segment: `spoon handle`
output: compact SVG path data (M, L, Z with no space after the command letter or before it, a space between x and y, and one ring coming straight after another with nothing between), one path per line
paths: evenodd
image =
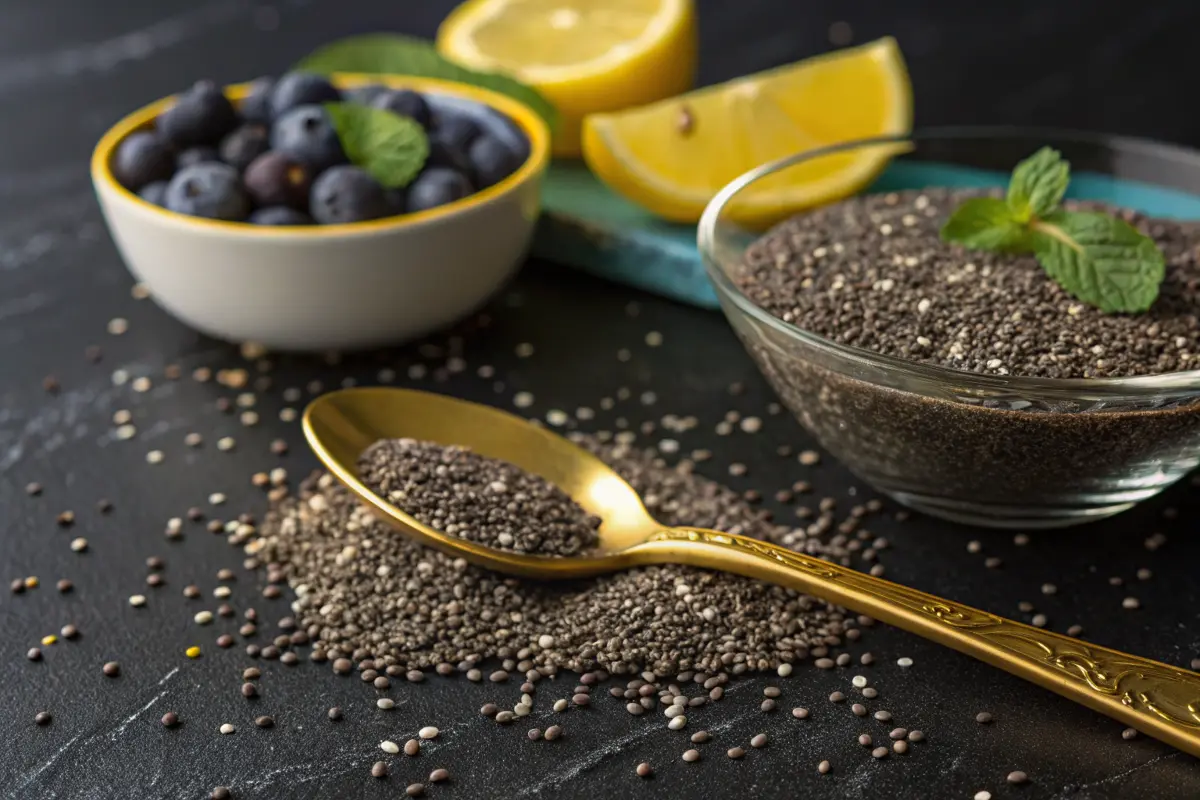
M1113 650L1017 622L754 539L707 530L676 528L655 533L644 545L654 559L731 572L785 586L835 603L954 649L1058 693L1195 756L1200 756L1200 674Z

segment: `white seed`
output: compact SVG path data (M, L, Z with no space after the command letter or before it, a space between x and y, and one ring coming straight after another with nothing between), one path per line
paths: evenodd
M157 464L163 462L165 455L161 450L151 450L146 455L146 461L151 464Z
M777 674L781 677L786 677L792 674L793 670L793 666L789 663L781 663L776 670Z
M138 607L144 606L146 602L146 598L144 595L137 594L130 596L128 601L131 606Z
M205 610L199 612L194 615L194 620L197 624L204 625L210 624L213 620L214 616L210 611Z
M396 754L400 752L400 747L395 742L388 740L384 740L379 744L380 749L390 754Z
M86 551L88 547L88 542L86 538L79 537L72 540L70 544L71 550L78 553Z
M385 697L383 698L379 698L376 702L377 707L382 710L392 710L395 706L395 700Z
M672 730L679 730L685 727L687 723L687 717L684 715L679 715L670 720L668 727Z
M902 657L897 659L897 665L902 668L907 668L913 666L913 660L908 657Z
M418 732L418 737L425 740L437 738L440 732L438 728L433 726L427 726L421 728Z

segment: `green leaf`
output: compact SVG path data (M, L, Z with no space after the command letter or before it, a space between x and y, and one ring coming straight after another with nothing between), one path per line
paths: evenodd
M1165 274L1165 258L1154 242L1123 221L1100 213L1084 212L1056 212L1033 224L1035 253L1046 272L1073 296L1108 313L1134 313L1146 311L1154 302Z
M456 81L489 89L506 95L528 106L544 119L552 131L558 127L558 113L552 104L535 89L507 75L473 70L451 62L439 54L432 43L422 39L394 34L370 34L346 38L319 48L296 65L296 69L316 73L352 72L423 77Z
M1062 200L1070 180L1069 163L1063 160L1059 152L1049 147L1044 147L1015 167L1009 186L1007 200L1015 220L1024 223L1035 217L1042 217L1055 212Z
M325 107L348 159L369 173L386 188L402 187L411 182L422 169L429 154L429 143L422 126L413 119L381 109L349 103L327 103Z
M941 237L943 241L958 243L971 248L991 250L1014 250L1025 249L1026 228L1015 219L1008 205L1002 199L981 197L968 199L957 208L941 229Z

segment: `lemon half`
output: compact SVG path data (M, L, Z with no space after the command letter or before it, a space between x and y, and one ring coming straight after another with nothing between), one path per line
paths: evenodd
M688 91L693 85L698 44L693 0L468 0L453 11L439 27L436 47L443 56L470 68L507 73L539 90L559 110L562 123L554 138L554 155L577 156L580 152L581 123L586 114L619 110L650 103Z

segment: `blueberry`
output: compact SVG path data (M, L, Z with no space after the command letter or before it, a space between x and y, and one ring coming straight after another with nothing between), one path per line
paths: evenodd
M176 164L179 169L197 164L211 162L221 162L220 156L216 148L205 146L196 146L180 152L176 160Z
M476 120L466 115L443 112L439 115L431 136L455 150L466 152L470 145L482 132L482 128Z
M261 77L252 82L248 93L241 103L238 109L243 119L248 122L257 122L263 124L269 124L272 120L270 101L275 84L274 79L269 77Z
M472 170L471 162L466 152L455 148L435 137L430 137L429 142L429 152L426 163L429 167L445 167L465 174L470 174Z
M407 210L411 212L426 210L450 203L470 195L474 190L470 181L461 173L451 169L435 167L427 169L408 187Z
M270 107L273 119L277 120L287 112L299 106L341 101L341 93L324 76L303 72L290 72L281 77L275 85L270 98Z
M477 187L484 188L499 182L516 170L520 163L516 154L504 143L495 137L484 134L475 139L468 151L468 155Z
M159 180L145 185L138 191L138 195L144 200L155 205L161 206L164 205L165 194L169 184L167 180Z
M336 224L358 222L388 216L391 210L384 188L362 169L352 166L337 166L326 171L315 180L310 197L311 214L317 222L324 224Z
M119 184L132 191L137 191L149 183L169 179L175 170L174 158L166 144L154 133L145 131L135 133L123 140L117 148L112 163L112 172Z
M312 180L312 173L309 167L278 151L270 151L257 157L246 169L243 178L244 187L255 204L260 207L285 206L302 209L307 207Z
M214 145L238 125L238 116L232 104L217 85L210 81L199 81L191 88L178 96L176 102L159 116L157 122L158 133L168 143L178 149L199 145Z
M285 206L272 206L261 208L253 212L249 217L248 222L259 225L280 226L289 226L310 225L314 222L309 215L301 211Z
M171 180L166 190L165 205L170 210L189 215L231 221L245 220L250 210L250 201L242 189L240 177L235 169L224 164L212 162L197 164L180 170Z
M377 97L390 91L386 86L379 84L367 84L346 90L343 94L345 100L362 105L372 105Z
M428 127L431 117L431 113L428 105L422 95L412 90L395 90L379 94L371 103L374 107L390 111L411 118L423 127Z
M332 123L324 108L318 105L304 105L292 109L276 121L271 131L270 142L272 148L310 166L316 174L332 166L346 163L347 159Z
M269 149L269 134L266 126L259 123L246 123L227 135L220 144L219 153L221 160L241 172L255 159Z
M390 209L390 215L401 215L407 212L407 188L394 188L384 190Z

